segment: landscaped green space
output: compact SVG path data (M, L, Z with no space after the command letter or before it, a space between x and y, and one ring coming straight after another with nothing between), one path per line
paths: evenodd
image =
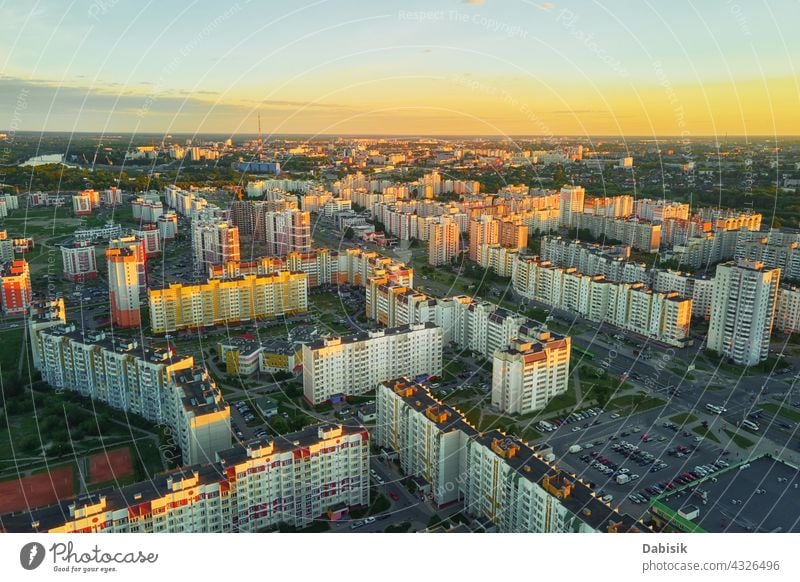
M697 424L690 429L700 436L712 440L717 443L721 443L719 439L713 432L711 428L705 427L701 424Z
M642 393L637 394L621 396L613 399L609 402L608 409L615 410L624 416L633 414L659 407L664 405L665 401L659 398Z
M697 421L697 417L689 412L685 412L670 416L670 421L681 427L686 424L689 424Z
M754 445L754 442L748 438L740 434L728 429L724 429L724 431L732 440L735 444L742 448L748 449Z

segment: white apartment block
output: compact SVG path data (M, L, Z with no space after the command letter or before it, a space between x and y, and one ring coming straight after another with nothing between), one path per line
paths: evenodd
M226 221L214 219L200 219L192 222L192 238L193 258L195 269L199 272L206 272L209 265L223 263L240 260L240 245L238 228L230 224Z
M653 223L633 218L625 219L612 218L587 214L579 214L575 225L577 228L589 230L592 236L597 238L601 237L622 242L634 249L649 253L658 252L661 242L661 224Z
M563 186L559 193L559 225L567 227L575 226L578 216L583 213L585 202L585 191L583 187L579 186Z
M571 350L571 341L569 337L558 336L549 332L542 332L532 339L521 338L512 340L510 347L495 352L493 357L491 402L493 407L508 414L525 414L545 408L549 401L555 397L566 392L568 388Z
M498 244L487 245L483 244L478 247L478 257L477 261L479 265L485 268L490 269L500 276L505 277L511 277L513 272L513 266L516 259L520 253L519 249L514 249L503 247Z
M706 275L694 275L666 269L653 269L651 273L653 291L664 293L676 292L680 296L692 298L692 316L708 319L710 315L713 290L713 277Z
M736 251L738 231L732 230L722 230L713 232L709 232L688 238L684 244L679 244L674 246L671 253L666 256L677 261L681 264L694 268L698 268L734 258Z
M440 507L458 501L460 497L460 482L463 478L458 471L465 465L466 440L477 433L456 410L433 399L424 388L404 378L397 378L378 384L376 396L377 414L375 433L375 444L385 449L400 452L399 459L404 473L421 477L430 484L435 503Z
M458 225L445 217L435 224L431 225L428 240L428 264L435 266L446 265L450 263L458 254L460 249Z
M800 233L784 232L772 229L768 233L760 232L755 232L743 229L738 232L736 243L735 258L761 262L768 268L781 268L782 279L800 280Z
M437 505L444 505L457 501L463 501L464 512L473 517L491 521L499 532L622 532L647 531L632 518L617 512L599 500L586 485L544 461L536 451L521 441L497 431L480 433L465 420L462 414L432 397L425 387L402 377L379 384L377 395L378 420L376 424L376 440L378 445L397 453L404 472L427 480Z
M379 382L403 375L417 376L422 374L440 375L442 367L442 329L431 323L425 323L354 335L324 339L303 346L303 382L305 399L316 405L339 395L359 395L375 389Z
M91 533L219 533L254 532L275 529L281 522L302 529L318 519L335 520L347 516L349 509L369 506L369 435L363 426L319 425L277 437L259 439L220 452L209 462L156 475L148 481L115 489L103 490L73 499L63 500L52 506L3 517L3 530L8 532Z
M568 239L558 236L546 236L541 238L540 258L559 267L574 268L579 272L586 275L601 275L606 279L613 282L649 282L650 275L646 264L630 261L630 247L626 245L605 246L597 244Z
M515 290L523 296L557 308L576 312L592 321L603 321L632 332L673 346L684 347L689 341L689 327L692 309L692 300L673 293L661 293L649 291L642 283L613 283L600 276L590 276L582 274L573 269L564 269L533 257L519 257L515 265L513 280Z
M103 332L91 334L76 330L74 325L36 326L31 323L32 353L43 380L55 389L66 389L105 403L114 408L138 415L156 424L165 424L178 436L185 464L204 462L217 451L230 446L230 412L217 387L204 369L195 369L191 356L176 356L167 349L139 347L136 341L107 338Z
M800 332L800 288L793 286L781 286L779 289L775 317L774 326L776 330L785 333L795 333Z
M768 358L770 340L777 301L780 272L778 268L769 269L759 262L742 260L726 263L717 266L714 284L710 323L706 348L713 350L740 365L755 365Z
M635 213L637 217L650 222L663 222L670 219L688 220L689 216L690 208L689 204L663 199L654 200L652 199L638 199L635 204Z

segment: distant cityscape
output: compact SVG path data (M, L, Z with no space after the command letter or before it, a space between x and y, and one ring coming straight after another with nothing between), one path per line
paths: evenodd
M502 142L485 138L255 138L225 140L165 138L158 144L108 149L106 164L147 161L128 170L131 183L100 184L97 160L72 152L23 169L44 181L53 170L94 183L89 188L24 190L7 175L0 207L3 406L0 529L10 532L362 531L591 532L799 531L797 507L800 343L800 235L795 214L781 222L758 205L698 204L684 192L741 172L738 160L748 158L754 188L779 188L792 200L800 186L800 141L779 149L783 175L767 171L775 150L733 140L724 149L725 168L646 141L594 148L577 140ZM645 191L655 171L670 187L659 196ZM179 163L197 177L162 185ZM520 183L495 182L498 167Z

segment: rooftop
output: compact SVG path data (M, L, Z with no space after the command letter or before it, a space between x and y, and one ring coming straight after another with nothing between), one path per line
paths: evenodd
M782 532L800 532L800 471L792 465L766 455L755 460L736 465L698 480L659 499L653 505L652 511L670 522L672 529L684 531L696 528L708 532ZM692 517L695 508L697 515Z

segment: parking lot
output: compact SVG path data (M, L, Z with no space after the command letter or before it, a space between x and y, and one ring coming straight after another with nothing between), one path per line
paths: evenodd
M599 495L625 512L638 518L649 508L647 501L665 491L718 470L734 460L737 455L707 437L703 438L666 418L659 418L659 411L650 411L627 418L593 409L594 415L585 410L584 418L572 419L544 438L553 448L557 463L592 485Z

